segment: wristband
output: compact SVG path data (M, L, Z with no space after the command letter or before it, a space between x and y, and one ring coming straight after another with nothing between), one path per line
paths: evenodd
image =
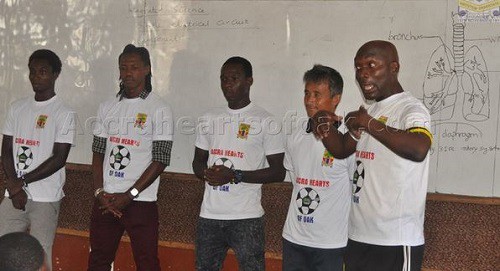
M348 132L352 139L357 142L360 140L354 136L351 132Z
M97 197L103 192L104 192L104 189L101 187L102 188L97 188L94 192L94 197L98 198Z
M243 178L243 172L240 170L233 170L235 176L234 177L232 181L232 183L237 184L241 182L242 182Z

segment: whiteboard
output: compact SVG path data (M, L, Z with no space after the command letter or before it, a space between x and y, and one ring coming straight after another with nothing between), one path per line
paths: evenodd
M90 164L92 135L89 121L95 116L99 103L114 96L118 90L117 58L125 45L131 43L148 47L152 58L153 89L173 107L176 127L171 165L167 170L173 172L192 173L191 166L194 150L194 128L200 115L211 108L226 105L219 86L220 66L228 58L237 54L250 60L254 68L254 83L251 89L251 99L283 120L283 129L288 129L290 122L305 117L302 101L303 91L302 74L317 63L334 67L343 75L345 83L343 99L337 111L342 116L364 103L354 77L353 58L357 50L364 42L374 39L390 40L398 48L401 63L400 80L405 89L424 101L432 113L434 141L431 158L429 192L484 196L500 196L499 157L500 39L500 23L470 22L459 28L451 13L458 10L457 1L449 0L409 1L188 1L144 0L48 0L26 1L2 0L0 4L0 115L5 116L8 106L13 100L33 94L28 79L27 59L33 50L50 47L63 60L63 69L56 85L56 92L70 106L78 112L77 146L70 153L69 162ZM479 88L482 96L471 95L466 86ZM461 60L474 69L456 71ZM457 86L458 78L469 83ZM465 48L461 54L453 51L458 48Z

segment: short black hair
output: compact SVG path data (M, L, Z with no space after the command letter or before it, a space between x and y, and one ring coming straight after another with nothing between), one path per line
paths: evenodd
M62 63L59 57L53 51L46 49L40 49L35 51L34 51L29 58L28 66L29 65L30 65L33 60L36 59L40 59L47 60L52 68L52 72L55 73L61 73Z
M35 271L40 269L44 263L45 253L39 241L27 233L23 232L13 232L0 237L0 270L5 271Z
M138 54L141 59L146 66L150 66L151 68L151 63L149 51L144 47L137 47L132 44L127 44L120 55L118 60L120 61L123 56L129 54ZM152 85L151 81L152 75L151 70L150 73L146 76L145 85L145 89L148 93L152 91ZM120 100L125 93L125 88L123 82L120 81L119 88L120 86L120 90L117 94L117 97L120 96Z
M242 57L238 56L234 56L225 61L225 62L223 65L223 66L227 64L240 64L243 68L245 75L245 77L252 77L253 75L252 66L250 62L246 59Z
M343 81L342 77L339 72L334 69L330 67L321 65L319 64L315 64L312 69L305 72L303 79L304 83L310 82L317 83L327 82L329 85L330 97L333 97L338 94L342 94L343 90Z

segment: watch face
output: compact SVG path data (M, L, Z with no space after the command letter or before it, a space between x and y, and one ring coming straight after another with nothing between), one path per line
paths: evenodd
M135 188L134 188L130 190L130 194L135 197L139 194L139 191Z

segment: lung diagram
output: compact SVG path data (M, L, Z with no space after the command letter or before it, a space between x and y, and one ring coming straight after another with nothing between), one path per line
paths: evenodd
M456 114L460 114L467 121L479 122L487 120L490 114L489 81L486 63L481 51L476 45L474 45L465 50L465 23L458 22L458 14L452 14L453 22L453 35L452 50L447 46L444 43L434 50L428 63L423 85L423 101L425 105L429 110L434 120L449 120Z

